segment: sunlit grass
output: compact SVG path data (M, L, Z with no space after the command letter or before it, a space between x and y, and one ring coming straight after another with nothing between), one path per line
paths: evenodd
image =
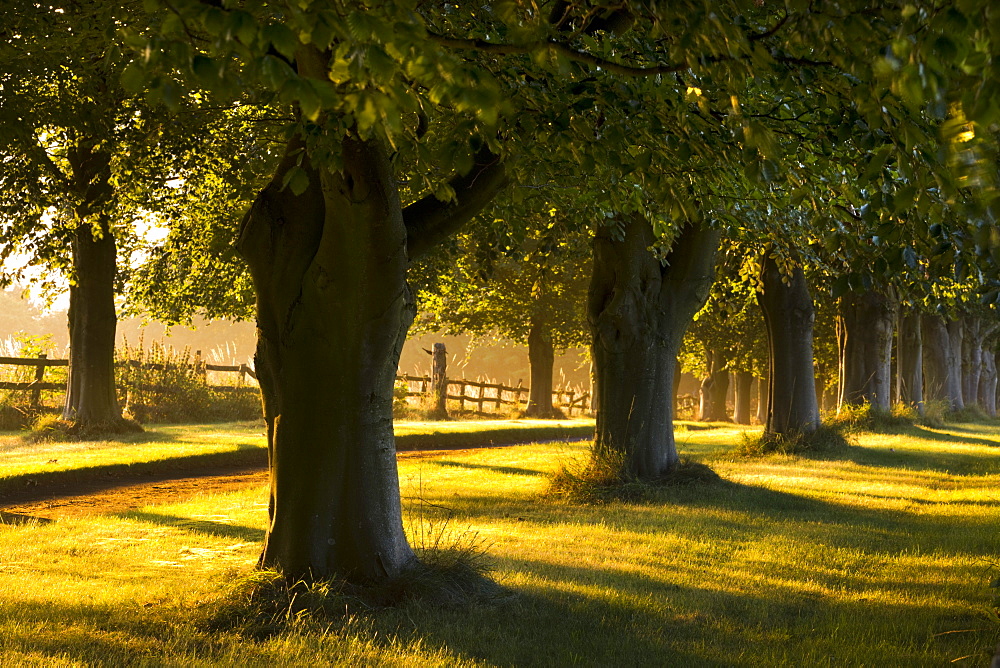
M204 459L206 463L263 463L267 444L263 422L232 422L206 425L148 425L143 433L125 435L114 441L93 440L58 443L29 443L17 432L0 433L0 487L4 480L28 475L105 467L117 467L155 463L167 465L172 461L184 458ZM593 433L593 420L577 419L573 420L509 420L462 422L400 422L396 424L397 443L401 449L438 446L443 447L473 447L495 443L548 439Z
M999 636L988 583L998 572L1000 509L1000 428L961 425L889 436L859 435L852 446L830 458L775 455L754 460L732 456L741 428L678 431L681 453L713 466L722 482L663 489L653 501L580 506L543 497L549 474L561 464L588 456L585 443L553 443L484 450L409 454L400 458L400 476L407 530L416 545L447 544L472 538L485 548L511 598L447 611L418 603L349 617L327 627L300 620L270 639L207 631L196 623L198 606L215 599L234 576L253 567L266 524L266 490L261 488L112 516L0 528L0 665L329 665L821 665L915 666L986 665Z

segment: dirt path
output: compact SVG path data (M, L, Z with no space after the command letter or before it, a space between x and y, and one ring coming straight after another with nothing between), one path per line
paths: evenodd
M220 494L256 486L264 487L268 482L268 472L262 468L235 468L214 467L201 469L153 474L136 474L114 477L106 477L70 483L27 487L0 492L0 524L21 524L31 520L47 521L88 515L117 513L153 505L181 502L198 495ZM399 458L418 458L439 455L443 450L418 450L397 453ZM450 452L470 452L476 449L449 449ZM510 444L496 444L484 447L504 447Z

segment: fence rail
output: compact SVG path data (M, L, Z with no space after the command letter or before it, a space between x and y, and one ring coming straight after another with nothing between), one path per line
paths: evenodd
M486 413L485 407L491 405L494 412L499 412L504 404L517 406L526 403L526 398L522 399L522 395L530 395L530 388L521 386L514 387L498 383L483 382L466 379L447 379L447 399L459 402L461 410L465 410L467 403L475 405L478 413ZM575 409L583 413L590 409L590 393L576 390L558 388L552 391L554 406L565 410L570 417ZM429 376L404 375L397 375L397 381L406 381L410 386L406 396L429 396L432 380ZM417 385L419 389L414 390L412 385Z
M518 406L525 403L531 388L463 379L447 379L447 399L459 402L461 409L465 410L467 403L475 406L478 412L485 413L487 406L492 406L494 412L498 412L506 405ZM35 379L29 382L16 382L0 381L0 390L33 391L32 404L39 404L41 391L56 391L65 389L65 383L44 382L44 372L47 367L68 367L69 361L65 359L48 359L44 354L34 358L0 357L0 365L30 366L35 368ZM248 376L256 381L257 376L253 368L245 364L235 365L219 365L197 361L200 356L197 352L194 364L176 365L157 363L141 363L131 359L125 363L130 367L154 370L179 369L190 369L195 373L204 374L208 372L239 373L242 381ZM589 409L590 393L569 389L558 388L552 391L554 405L563 409L571 416L575 410L583 412ZM407 396L430 396L432 377L401 374L395 380L408 383ZM230 386L211 386L215 389L227 390Z

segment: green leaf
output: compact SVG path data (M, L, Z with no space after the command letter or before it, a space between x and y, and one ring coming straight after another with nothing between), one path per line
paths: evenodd
M309 177L306 171L297 165L290 168L285 174L282 181L282 188L289 188L294 195L298 196L303 194L309 186Z
M126 92L135 94L139 92L145 87L146 79L146 74L144 68L136 61L131 61L124 69L121 75L121 83Z
M263 37L280 53L288 59L294 58L295 51L298 47L300 43L297 37L288 27L283 24L272 24L265 27L262 32Z

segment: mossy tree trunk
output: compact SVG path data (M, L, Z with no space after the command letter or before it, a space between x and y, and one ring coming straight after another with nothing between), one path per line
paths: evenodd
M541 317L532 315L528 337L528 347L530 382L528 403L525 410L525 415L529 417L549 419L559 417L552 400L553 381L554 351L551 334Z
M392 420L392 393L400 351L416 309L405 278L409 262L453 232L486 204L504 183L503 166L492 156L481 153L471 174L451 180L459 201L445 204L429 196L402 210L387 154L379 142L348 135L341 144L342 168L338 171L311 164L300 140L294 138L271 183L260 193L241 225L238 247L250 267L257 299L258 348L255 357L267 426L270 478L270 521L260 564L280 570L289 580L337 577L360 583L394 577L415 562L403 531ZM285 176L301 158L309 186L299 195L281 187Z
M850 292L841 297L838 334L843 337L840 362L842 383L839 404L854 405L868 403L874 408L887 412L891 406L891 366L893 337L897 308L895 295L889 289L874 289L862 294Z
M650 223L638 216L620 218L618 227L602 227L595 235L594 270L588 298L588 319L593 335L593 353L598 391L598 404L594 459L621 463L623 478L654 479L668 472L679 460L673 436L673 393L677 355L682 337L695 313L706 301L713 278L714 261L720 233L692 224L683 228L664 263L649 250L656 240Z
M770 252L765 252L761 276L762 290L757 296L763 312L768 336L769 369L768 378L768 412L765 431L772 434L785 435L816 431L820 422L814 381L813 342L814 308L802 268L797 266L788 277L783 276Z

